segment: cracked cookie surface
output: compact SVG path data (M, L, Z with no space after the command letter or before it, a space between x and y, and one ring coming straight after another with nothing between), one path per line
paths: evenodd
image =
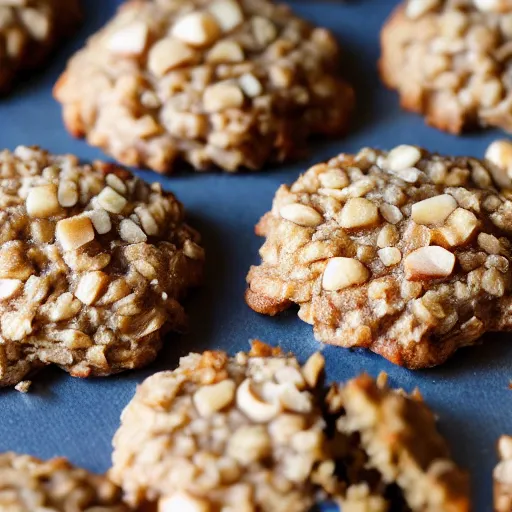
M271 209L259 222L255 232L267 238L260 250L262 264L251 268L248 275L247 304L258 312L273 315L297 303L300 318L313 325L317 340L344 347L366 347L398 364L415 369L443 363L457 348L475 343L486 331L510 330L510 259L512 220L512 202L507 191L500 193L495 186L510 183L506 170L490 162L464 157L448 157L431 154L414 146L399 146L388 153L365 148L356 155L342 154L326 163L312 167L290 187L280 186Z
M63 458L55 458L47 461L43 461L27 455L20 455L13 453L0 454L0 510L10 512L33 512L37 511L56 512L128 512L128 507L122 503L120 489L110 482L103 476L92 474L85 470L75 467Z
M74 56L55 88L55 96L62 104L65 124L73 135L86 137L90 144L100 147L124 164L148 167L160 173L171 173L178 161L186 161L198 171L216 166L232 172L242 168L259 169L267 163L296 157L303 151L307 138L312 135L338 134L344 131L354 102L351 88L339 77L339 48L334 38L327 30L313 27L293 14L288 7L265 0L194 0L187 3L173 0L135 1L125 3L110 23L90 39L85 48Z
M231 359L224 351L192 354L182 359L177 370L158 373L145 380L123 413L120 428L114 438L113 468L109 474L122 488L130 505L155 504L167 512L180 512L185 509L195 512L245 511L262 512L305 512L324 497L335 498L347 512L366 510L377 512L401 510L466 512L468 508L467 475L451 462L445 442L437 433L433 416L424 405L365 376L327 390L323 385L324 358L317 352L301 367L296 358L256 341L250 353L240 353Z
M510 512L512 509L512 436L502 436L498 443L498 450L500 461L493 471L494 486L494 510L497 512Z
M119 166L99 162L82 166L73 155L55 156L37 148L19 147L14 151L0 151L0 348L0 386L14 385L42 366L54 363L77 377L102 376L142 366L152 361L161 347L163 334L170 330L181 330L187 318L179 301L188 288L199 284L204 260L203 249L198 245L199 235L185 224L183 207L172 194L163 192L159 184L149 185Z
M5 93L9 91L18 75L41 66L61 39L70 36L77 27L81 18L79 0L2 0L0 4L0 93Z
M425 115L427 123L436 127L456 134L468 129L480 126L496 126L512 132L512 85L509 78L512 68L512 3L507 0L408 0L396 9L381 32L382 54L380 62L381 75L386 85L399 91L402 106L406 109Z

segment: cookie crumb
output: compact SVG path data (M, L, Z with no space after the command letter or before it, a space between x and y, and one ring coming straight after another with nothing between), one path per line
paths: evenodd
M24 381L19 382L15 387L16 390L20 392L25 394L28 393L30 388L32 384L32 381L28 380L24 380Z

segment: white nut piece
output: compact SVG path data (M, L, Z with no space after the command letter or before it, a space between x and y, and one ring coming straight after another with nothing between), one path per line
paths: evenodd
M164 38L152 46L149 52L147 65L150 72L159 77L161 77L171 70L190 63L195 57L194 51L186 45L180 41L172 38Z
M419 149L413 146L407 145L400 145L391 150L387 155L386 164L391 171L396 172L405 170L415 166L420 160L422 155Z
M328 291L338 291L354 285L362 284L369 280L370 274L369 270L359 261L352 258L340 257L336 257L329 260L324 271L322 281L322 287Z
M238 408L252 420L259 423L262 423L270 421L276 417L281 411L281 405L277 402L269 403L262 400L252 388L252 381L249 379L245 379L238 388L236 396L236 401Z
M87 305L91 305L95 303L106 289L109 281L108 275L100 271L91 271L93 272L88 272L81 277L74 295L83 303Z
M325 367L325 359L323 355L319 352L315 352L305 363L302 368L302 373L305 380L308 385L312 388L316 387L322 374Z
M199 414L203 417L208 417L221 410L231 404L235 397L235 390L236 386L233 380L229 379L224 380L211 385L204 385L197 390L193 396L193 402Z
M42 9L38 8L25 7L24 9L20 9L17 13L27 30L34 39L41 41L47 39L50 32L50 18Z
M112 229L112 225L109 213L105 210L100 208L100 209L91 210L90 212L87 212L87 214L91 220L95 230L99 234L104 234L108 233Z
M411 0L407 3L406 12L407 16L412 19L416 19L422 16L428 12L434 9L440 5L440 0Z
M247 73L242 75L239 79L239 83L243 91L247 96L252 98L260 96L263 92L263 88L260 81L251 73Z
M142 243L147 241L147 236L144 232L136 223L129 219L123 219L120 224L119 231L121 239L131 244Z
M183 253L189 258L193 260L197 260L199 261L204 260L205 256L205 252L203 248L194 242L190 240L185 240L183 247Z
M397 224L403 219L403 215L401 211L397 206L386 203L383 203L380 207L380 212L384 219L388 222L392 224Z
M450 194L442 194L418 202L412 205L411 212L411 217L417 224L426 225L442 225L445 221L455 210L458 206L457 202Z
M82 216L75 216L70 218L59 221L56 226L56 238L62 246L65 251L75 250L84 245L94 240L95 235L92 223L88 217Z
M58 192L58 201L62 207L71 207L75 206L78 201L78 192L77 185L74 181L64 180L59 183Z
M143 53L146 47L148 36L148 28L146 24L142 22L136 21L123 27L111 34L109 36L106 42L106 47L110 52L122 55L139 55Z
M474 5L480 10L486 12L500 13L504 13L510 11L512 7L510 0L473 0Z
M377 225L380 220L378 208L372 201L364 198L350 198L344 206L341 212L339 222L342 227L348 229L357 229Z
M394 247L386 247L378 251L378 255L380 259L385 266L392 266L400 263L402 256L401 252L398 248Z
M240 87L235 83L227 81L208 86L203 93L203 105L206 112L213 113L232 108L237 108L242 106L244 102L244 96Z
M208 62L216 63L229 62L242 62L244 59L244 52L240 45L234 41L220 41L216 43L208 53L207 58Z
M218 24L223 32L229 32L244 21L243 13L237 0L214 0L208 8L210 13L214 16Z
M497 184L499 186L503 188L512 188L512 142L505 140L496 140L488 146L484 157L498 168L491 168L491 173Z
M62 210L58 200L57 187L52 184L47 185L42 185L30 189L26 201L26 208L28 216L35 218L48 218L59 213Z
M291 203L280 208L280 216L285 219L298 225L306 227L315 227L321 224L323 221L322 215L313 208L299 203Z
M211 512L210 505L205 501L192 496L185 492L181 491L175 493L168 497L161 498L158 503L158 512Z
M189 45L198 47L207 46L217 40L221 33L220 28L214 16L205 12L193 12L178 19L171 31L172 36Z
M493 472L493 476L496 481L505 484L512 484L512 460L504 460L498 464L495 468Z
M18 279L0 279L0 301L4 301L9 299L13 297L21 290L23 286L23 282Z
M477 217L471 211L461 208L457 208L447 219L445 227L441 228L439 232L444 242L449 246L453 247L461 245L468 241L476 230L479 224Z
M125 184L117 175L113 173L108 173L105 179L105 180L107 184L108 185L113 189L119 193L124 195L127 191L127 188Z
M431 279L448 277L452 274L455 263L455 257L452 253L440 246L429 246L419 248L407 255L403 262L407 280L412 280Z
M122 212L127 203L126 199L112 188L107 186L100 193L97 197L97 202L99 206L109 212L113 213L118 214Z

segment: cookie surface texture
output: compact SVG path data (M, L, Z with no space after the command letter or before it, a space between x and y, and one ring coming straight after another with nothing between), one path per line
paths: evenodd
M0 454L0 510L11 512L32 512L41 510L47 512L128 512L128 507L122 503L120 489L110 482L103 476L92 474L85 470L75 467L63 458L57 458L46 461L42 461L31 456L12 453Z
M453 158L431 154L417 147L402 145L387 153L367 148L354 155L343 154L325 163L312 167L290 187L282 185L275 196L272 209L258 222L256 233L267 238L260 250L262 263L251 268L248 275L247 304L260 313L274 315L294 304L299 305L299 317L312 325L317 340L344 347L364 347L382 355L394 363L412 368L428 367L442 363L460 347L474 343L487 331L509 330L510 262L512 205L506 189L497 188L498 184L511 184L506 170L490 162L464 157Z
M131 1L123 5L113 20L89 40L85 48L73 57L54 90L55 97L62 103L65 124L72 135L86 137L90 145L99 146L123 164L147 167L162 173L171 173L178 160L187 162L198 171L216 166L231 172L241 168L260 169L264 164L296 157L303 151L307 138L313 134L336 135L344 131L353 105L352 89L339 77L339 46L328 30L313 27L293 14L287 7L264 0L195 0L188 2L172 0L157 0L151 2Z
M508 78L512 64L512 3L508 0L409 0L398 7L387 22L381 34L382 54L380 65L381 75L386 85L399 91L401 104L404 108L424 115L428 124L455 134L481 126L496 126L512 132L512 86Z
M59 41L71 35L77 27L81 18L79 0L23 0L11 1L0 1L0 45L3 49L0 53L0 94L8 92L19 74L24 74L33 69L41 67Z
M2 221L0 238L0 386L15 385L41 366L55 364L78 377L102 376L142 366L153 360L161 346L163 334L170 330L181 330L187 319L179 301L189 287L199 285L204 257L197 233L184 223L184 209L172 194L164 192L158 184L149 185L118 166L98 162L91 166L81 164L71 155L55 156L37 148L19 147L14 152L0 151L0 217Z

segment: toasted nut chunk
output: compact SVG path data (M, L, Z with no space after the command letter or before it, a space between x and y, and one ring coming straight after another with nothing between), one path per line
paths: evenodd
M370 272L361 262L352 258L336 257L329 260L323 274L322 285L325 290L332 291L337 291L351 286L365 283L370 278Z
M23 286L23 282L18 279L0 279L0 302L11 298L19 292Z
M122 239L128 242L133 244L147 242L147 237L143 230L139 227L136 223L129 219L123 219L120 224L120 235Z
M89 212L88 211L88 215L92 222L94 227L98 234L106 234L111 230L112 226L109 213L103 209L96 209Z
M406 145L400 145L391 150L388 155L386 163L390 170L396 172L411 168L417 164L421 158L421 152L417 147Z
M242 62L244 59L244 52L239 44L234 41L218 41L209 52L207 56L207 60L214 63L225 62Z
M272 441L265 426L261 425L246 425L238 428L230 438L227 450L228 455L241 464L246 466L266 458L272 453Z
M237 84L230 82L220 82L206 88L203 95L203 104L206 111L212 113L231 108L241 107L244 101L244 96L241 89Z
M387 247L379 250L378 253L379 257L385 266L392 266L398 264L401 260L402 255L399 249L394 247Z
M122 212L128 201L125 198L110 187L105 187L96 198L100 207L112 213L118 214Z
M229 32L243 22L243 13L237 1L238 0L214 0L208 9L210 13L214 16L222 31Z
M88 217L82 216L75 216L70 218L64 219L58 222L56 228L56 238L62 246L65 251L69 251L74 250L92 241L95 237L92 222Z
M478 220L475 215L471 212L462 208L457 208L448 218L446 222L446 226L438 230L448 245L452 247L461 245L467 242L475 231L478 226Z
M406 274L406 278L410 280L419 280L429 278L441 278L451 276L455 263L455 256L444 248L439 246L428 246L419 248L407 255L404 261L404 266Z
M84 274L81 278L74 294L83 304L91 305L96 302L106 289L109 281L108 275L101 271L95 271Z
M127 188L124 182L116 175L112 173L111 173L107 175L105 180L107 184L108 185L116 191L121 194L126 194L127 190Z
M274 24L268 19L264 17L260 16L254 16L251 21L253 33L255 37L259 44L263 46L267 45L276 39L277 35L277 30Z
M325 359L323 355L319 352L315 352L306 362L302 368L302 373L307 385L314 389L317 385L324 369L325 365Z
M42 41L48 37L50 30L50 21L48 16L40 9L27 7L18 11L18 15L29 32L32 37L37 40Z
M281 410L281 405L277 402L269 403L262 400L255 392L252 387L252 381L249 379L245 379L240 385L237 390L236 398L238 407L252 420L256 422L260 422L264 423L270 421L276 417Z
M185 492L176 492L170 496L159 500L158 505L158 512L211 512L211 509L208 503L203 500L196 498Z
M165 38L153 45L149 53L148 60L148 69L155 75L159 77L163 76L169 71L173 69L189 63L194 59L195 55L193 50L178 40L170 38Z
M298 225L309 227L315 227L322 223L323 219L322 215L313 208L299 203L294 203L283 206L280 210L280 215L285 219Z
M397 244L399 240L399 235L397 230L395 226L391 224L386 224L380 231L377 240L377 246L381 248L389 247L393 246Z
M215 17L205 12L193 12L183 17L177 21L171 31L172 36L192 46L207 46L213 43L220 35L220 28L216 21Z
M71 207L75 206L78 201L78 191L76 183L72 181L60 181L58 189L58 201L62 207Z
M378 208L374 203L367 199L363 198L350 198L342 209L340 217L340 224L343 228L350 229L357 229L372 226L378 224L380 220Z
M512 142L505 140L497 140L490 144L485 153L485 158L495 165L497 169L491 168L492 175L499 187L506 188L512 188Z
M489 254L494 255L498 255L502 251L502 247L499 239L492 235L485 233L480 233L478 236L478 245Z
M263 90L261 83L254 75L250 73L246 73L239 78L239 83L244 93L248 96L252 98L256 97L262 94Z
M407 16L412 19L416 19L439 6L441 0L410 0L407 4L406 11Z
M487 292L492 295L499 297L503 296L505 292L505 287L504 276L500 271L495 268L491 268L486 270L482 277L482 288Z
M397 206L385 203L380 206L380 212L386 221L392 224L396 224L403 219L403 215L401 211Z
M194 404L201 416L208 417L221 410L232 403L235 397L235 384L233 380L230 379L226 379L215 384L203 386L196 391L193 397Z
M146 47L148 35L148 28L146 24L142 22L136 21L121 28L109 36L106 45L107 48L110 52L122 55L139 55L143 53Z
M479 10L489 12L500 13L504 13L510 10L511 5L509 0L473 0L475 5Z
M62 210L58 200L57 193L57 187L52 184L49 185L44 185L36 187L30 189L26 201L27 214L31 217L38 218L47 218L57 214Z
M450 194L442 194L416 203L412 205L411 214L412 219L418 224L427 225L442 225L444 222L458 206L457 202Z
M186 240L183 246L183 253L189 258L195 260L203 260L205 256L204 249L195 243L190 240Z

